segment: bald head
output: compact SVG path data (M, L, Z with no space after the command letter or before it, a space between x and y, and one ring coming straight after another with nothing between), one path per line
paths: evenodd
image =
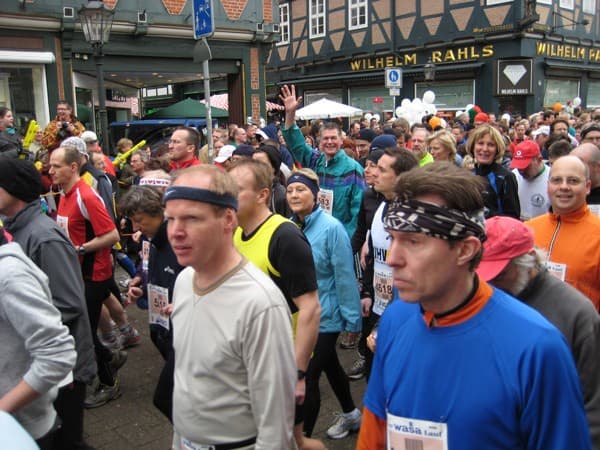
M557 214L568 214L577 211L585 205L586 201L586 197L590 190L589 170L587 166L578 156L569 155L558 158L551 167L548 185L548 193L551 203L553 212Z
M570 154L578 157L587 165L592 188L600 186L600 150L594 143L583 143L574 149Z

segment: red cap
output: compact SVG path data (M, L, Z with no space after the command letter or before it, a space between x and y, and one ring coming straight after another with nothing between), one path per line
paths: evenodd
M533 140L525 140L516 145L514 153L510 164L510 168L524 169L528 167L532 159L538 156L541 156L539 145Z
M520 221L511 217L503 216L495 216L486 220L486 232L487 238L483 245L484 249L482 260L477 269L478 275L486 281L492 280L502 272L513 258L520 256L529 252L534 248L534 244L533 233L530 228Z
M482 122L489 123L490 120L489 115L483 112L480 112L476 114L474 118L474 122Z

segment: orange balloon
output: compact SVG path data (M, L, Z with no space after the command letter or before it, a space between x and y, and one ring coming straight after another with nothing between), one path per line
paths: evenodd
M563 108L562 104L558 103L555 103L553 106L554 113L555 112L561 112Z

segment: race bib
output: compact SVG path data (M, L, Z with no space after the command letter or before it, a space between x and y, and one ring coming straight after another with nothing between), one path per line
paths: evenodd
M197 444L186 438L182 437L181 438L180 442L181 444L181 449L184 450L215 450L215 446L213 445L207 445Z
M62 216L58 215L56 218L56 222L58 225L67 235L70 239L69 233L68 226L68 217L66 216Z
M394 416L388 412L387 415L387 450L448 450L448 439L447 424Z
M333 203L334 199L334 194L333 190L325 189L321 188L318 193L317 200L320 206L323 210L329 214L332 214Z
M148 271L148 266L150 251L150 241L146 240L145 239L142 243L142 270L146 275Z
M161 313L161 309L168 305L168 289L166 288L155 285L149 283L147 286L149 309L148 307L149 315L149 323L159 325L169 331L169 317Z
M591 212L598 217L600 217L600 204L588 204L588 206Z
M375 272L373 280L374 294L374 299L373 312L381 316L389 303L392 299L393 293L392 277L388 274Z
M557 263L549 261L545 262L549 273L562 281L565 281L566 272L567 268L567 265L562 263Z

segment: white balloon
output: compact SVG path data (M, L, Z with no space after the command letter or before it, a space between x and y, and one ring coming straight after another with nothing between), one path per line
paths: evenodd
M573 106L578 107L581 105L582 101L580 97L575 97L573 100Z
M423 103L429 104L433 104L435 101L435 94L433 91L429 90L423 94Z
M442 118L441 119L441 124L442 128L446 129L448 126L448 124L446 120Z
M430 105L431 109L431 114L434 114L434 116L437 112L437 107L434 105Z
M459 110L457 112L456 110L455 117L458 117L464 113L463 111Z
M474 107L474 105L472 104L467 104L465 108L465 111L468 111Z
M398 106L395 110L396 116L400 117L405 111L405 108L401 106Z
M422 103L421 99L417 98L415 98L414 100L413 98L412 104L415 105L422 105Z
M364 118L369 121L371 120L373 116L372 115L371 113L366 113L368 114L365 114Z
M378 123L380 120L380 115L377 113L373 115L373 117Z
M411 104L411 100L407 98L404 98L401 102L401 106L405 108L409 105Z
M503 115L502 113L501 119L507 122L510 122L511 117L510 114L506 113L504 113Z

